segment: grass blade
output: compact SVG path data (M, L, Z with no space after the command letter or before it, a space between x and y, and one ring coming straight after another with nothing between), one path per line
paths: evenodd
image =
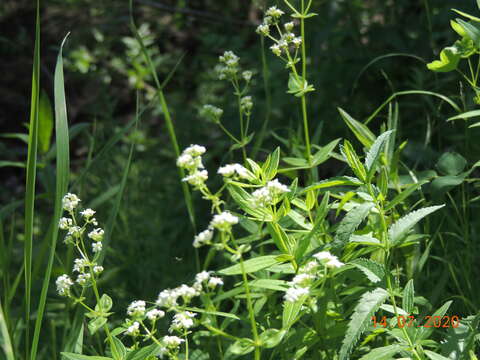
M35 190L37 159L38 137L38 110L39 106L40 74L40 2L37 0L36 5L35 45L34 50L31 99L28 150L26 179L25 202L25 243L24 247L25 287L25 326L26 330L25 339L25 353L27 359L29 357L30 349L30 323L32 272L32 259L34 216Z
M12 343L6 322L1 302L0 300L0 342L4 352L6 356L6 360L15 360L13 347Z
M66 106L64 84L62 51L66 36L60 47L55 70L54 82L55 114L56 148L57 155L56 164L56 190L54 210L54 215L52 221L52 227L49 257L45 273L38 307L30 359L35 360L37 351L42 323L53 264L58 234L58 224L62 211L62 199L68 189L69 175L69 143L68 126Z

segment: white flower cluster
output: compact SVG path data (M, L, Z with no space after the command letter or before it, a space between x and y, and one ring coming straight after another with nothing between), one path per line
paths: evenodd
M252 98L251 96L245 96L240 99L240 108L242 112L249 116L251 115L251 111L253 107L253 103Z
M57 291L61 296L69 296L70 292L70 287L74 284L73 282L68 275L64 274L64 275L58 277L56 281Z
M201 232L194 237L193 245L195 248L199 248L205 245L210 245L214 234L214 228L222 232L229 232L232 226L238 223L239 219L234 215L227 211L223 212L215 215L211 221L207 229Z
M175 331L182 332L194 326L194 318L197 314L192 312L186 311L182 312L180 312L175 314L169 328L169 332L171 333Z
M64 210L68 212L72 212L79 204L82 201L74 194L68 193L63 197L62 202L62 206Z
M143 317L145 314L146 309L146 305L145 301L141 300L136 300L138 301L134 301L128 306L127 310L127 314L131 317Z
M222 115L223 115L223 111L222 109L217 107L210 104L206 104L200 109L199 114L204 119L212 121L216 123L219 123Z
M317 260L310 261L301 268L298 274L294 277L290 283L291 287L286 292L284 298L286 302L296 302L304 296L309 295L310 287L314 281L318 279L319 276L318 271L319 266L322 265L326 268L338 268L344 265L343 263L339 261L337 257L326 251L322 251L312 256Z
M211 244L211 241L213 237L213 230L211 229L206 229L194 237L193 245L196 249L202 246Z
M256 190L252 194L254 201L254 205L257 207L263 207L269 205L274 205L278 200L281 195L290 191L286 185L280 183L277 178L268 182L266 186Z
M228 178L228 177L232 177L236 178L237 177L241 179L253 179L254 175L249 172L245 167L240 164L236 163L232 164L228 164L219 168L218 170L218 174Z
M236 76L239 71L239 62L240 58L231 51L225 51L224 54L219 57L220 64L217 65L215 69L217 73L220 80L233 80Z
M186 169L188 172L188 176L181 180L187 182L196 188L199 188L204 185L205 182L208 178L208 171L204 169L201 156L206 152L205 147L198 145L191 145L186 148L178 158L177 161L177 166Z

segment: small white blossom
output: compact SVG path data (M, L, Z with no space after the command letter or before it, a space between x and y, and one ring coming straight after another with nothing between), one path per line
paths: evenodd
M212 227L216 228L221 231L229 231L231 228L231 226L237 224L239 219L235 216L230 213L231 212L226 211L221 213L214 216L210 224Z
M70 193L68 193L63 197L62 201L62 205L63 209L69 212L72 212L78 205L81 200L74 194Z
M267 187L271 193L271 194L275 196L285 193L290 192L290 191L286 185L282 184L277 180L279 179L275 179L271 181L270 180L267 184Z
M209 229L208 229L201 232L197 235L194 238L193 247L198 248L202 246L210 243L213 237L213 230Z
M64 274L64 275L58 277L56 281L57 291L61 296L68 296L70 292L70 287L74 284L73 282L68 275Z
M59 228L62 230L68 230L73 224L73 222L71 218L62 217L59 222Z
M87 285L91 277L91 274L87 273L83 273L85 274L79 274L76 280L77 283L83 286Z
M74 263L73 272L77 272L82 273L85 271L85 267L88 266L88 262L86 259L82 258L78 258L74 260Z
M87 209L86 209L80 212L80 213L84 218L88 220L89 219L93 217L93 216L96 212L93 210L89 208Z
M95 274L99 274L103 272L104 270L103 266L97 265L93 267L93 271Z
M208 286L213 289L214 288L218 286L222 286L224 284L222 279L218 277L211 277L208 282Z
M127 314L132 317L140 317L144 316L146 309L146 305L145 301L141 300L136 300L138 301L134 301L128 306L127 310Z
M294 22L288 22L284 24L284 27L287 32L291 32L294 27Z
M182 168L186 168L190 167L195 166L195 161L193 157L187 154L183 154L179 156L176 163L178 167Z
M206 152L206 148L203 146L195 144L192 144L183 151L183 154L185 154L189 155L193 157L201 156L202 155Z
M262 24L260 24L256 29L256 33L260 35L267 36L269 35L270 29L268 24L264 23Z
M250 175L248 170L243 166L237 163L233 164L228 164L218 169L218 174L223 175L221 176L228 177L237 176L243 179L247 179L251 178L251 175Z
M251 110L253 107L252 97L250 96L245 96L241 98L240 103L240 107L243 112L248 115L250 115L251 111Z
M252 194L254 201L254 205L258 207L265 206L269 204L273 201L272 195L267 187L262 187L262 188L255 190Z
M330 252L326 251L322 251L312 256L329 268L338 268L344 265L344 263L340 262L337 257L331 254Z
M146 313L146 317L151 321L154 321L165 316L165 312L161 310L156 309L152 309Z
M208 178L208 171L206 170L198 170L200 171L196 171L182 179L182 181L187 182L192 185L195 186L199 187L199 186L203 185Z
M203 106L199 112L199 115L204 118L208 120L212 120L215 122L219 122L220 119L223 114L223 110L222 109L217 107L210 104L207 104ZM178 164L178 160L176 165L181 166L179 165Z
M177 295L177 296L181 297L187 302L189 301L194 297L199 295L199 292L193 287L188 286L188 285L183 284L175 289L174 289Z
M277 18L281 17L284 13L283 11L279 9L275 6L272 6L267 10L265 14L268 16L270 16L273 18Z
M206 271L199 272L201 273L196 274L195 278L195 282L200 283L201 283L208 280L210 277L210 272Z
M250 82L253 76L253 72L249 70L245 70L247 71L243 71L242 74L243 79L247 82Z
M294 46L298 48L302 43L302 38L300 37L294 37L296 38L292 39L292 43Z
M183 312L181 312L174 315L171 325L169 329L169 332L178 331L184 330L193 327L194 323L194 322L193 318L198 314L187 311Z
M167 289L160 292L157 299L156 304L161 307L171 308L177 305L177 300L179 296L176 291L175 291L171 289Z
M168 347L171 348L178 348L185 340L180 338L176 336L164 336L162 339L164 344Z
M318 266L318 262L314 261L309 261L308 263L303 266L301 270L303 274L304 273L312 273L316 272L317 269L319 265Z
M100 228L97 228L88 233L88 237L94 241L102 241L103 239L104 234L104 230Z
M66 235L76 238L82 237L81 236L84 230L81 227L77 226L71 226L68 230L68 234Z
M284 297L285 301L290 302L295 302L299 300L301 296L308 295L309 293L309 288L298 288L292 287L287 290L285 295Z
M296 285L302 287L309 285L315 278L315 276L308 274L302 273L304 274L299 274L294 277L291 283L292 285Z
M326 267L331 268L339 268L345 265L345 264L337 259L330 259L325 265Z
M93 253L97 253L101 251L102 249L102 244L99 240L98 242L93 242L92 245L92 251Z
M270 48L274 55L275 54L277 56L281 56L282 52L282 49L279 44L273 44Z
M137 336L139 332L139 326L140 326L139 322L136 322L136 321L130 326L129 326L125 332L128 335L133 336Z

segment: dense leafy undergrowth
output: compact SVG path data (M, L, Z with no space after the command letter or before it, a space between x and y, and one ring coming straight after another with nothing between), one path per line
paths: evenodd
M267 130L253 133L254 78L260 75L245 68L240 58L231 51L223 52L215 69L218 79L231 86L239 125L233 128L224 122L224 108L205 103L199 114L229 140L232 161L219 164L204 145L191 145L181 150L164 91L165 82L158 78L147 39L131 17L131 45L136 47L152 80L148 102L144 105L138 92L136 116L99 151L106 152L131 131L130 145L120 184L111 191L89 200L79 198L73 191L98 157L89 152L85 172L70 176L70 140L83 130L79 126L68 127L61 43L55 71L54 117L45 96L40 95L39 13L38 9L26 171L25 200L3 207L2 218L24 203L23 266L11 274L9 253L17 254L14 244L15 219L1 232L3 290L0 311L0 339L3 351L1 359L137 360L146 359L359 359L363 360L396 359L477 359L480 315L477 286L479 250L475 212L478 199L475 155L444 151L433 169L419 170L403 161L408 138L400 137L399 98L406 95L428 100L455 113L447 121L465 121L464 142L473 142L470 132L475 131L480 93L477 83L480 71L480 18L455 9L458 18L450 23L460 39L440 52L440 57L425 68L439 73L457 71L465 87L458 98L419 89L395 92L363 122L351 117L351 109L338 108L339 115L353 136L319 145L310 131L316 120L309 116L309 106L317 89L309 78L305 26L316 14L311 11L312 1L302 0L296 2L285 0L282 7L270 6L256 32L289 74L285 90L298 104L299 131L286 138L276 134L279 146L266 153L260 151ZM108 269L108 257L115 255L113 228L120 221L123 196L135 161L133 155L138 143L134 135L149 104L158 102L170 139L184 199L168 199L156 206L164 208L172 206L167 200L179 202L196 234L192 240L197 272L190 279L165 289L154 289L158 297L139 300L133 291L123 295L132 300L126 309L115 308L117 292L106 285L116 274ZM36 181L43 168L55 168L54 177L45 181L54 200L49 229L40 250L47 260L43 264L33 261L36 232ZM322 178L322 168L331 161L342 165L335 176ZM22 306L12 302L24 277ZM105 216L92 209L113 198ZM135 207L146 218L154 216L141 205ZM373 131L372 119L382 118L380 128ZM55 129L55 146L50 146L48 133ZM44 273L41 286L31 281ZM127 266L141 268L143 263L127 262ZM200 212L196 199L203 199Z

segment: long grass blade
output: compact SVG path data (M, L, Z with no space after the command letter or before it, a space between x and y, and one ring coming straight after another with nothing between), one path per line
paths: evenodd
M24 251L25 283L25 353L27 359L29 357L30 349L30 312L31 308L32 266L33 232L36 174L38 139L38 110L39 106L40 74L40 1L37 0L36 5L35 45L34 50L31 99L28 150L26 179L25 202L25 240Z
M13 346L12 343L6 322L6 318L5 318L1 302L0 300L0 342L6 357L6 360L13 360L15 359Z
M60 47L55 71L54 82L55 114L56 148L57 155L56 162L56 190L54 210L54 214L52 222L52 227L49 257L44 277L37 314L31 352L30 360L35 360L36 358L42 323L53 264L58 234L58 224L62 211L62 199L68 189L69 175L69 142L68 125L65 96L62 52L66 37Z

